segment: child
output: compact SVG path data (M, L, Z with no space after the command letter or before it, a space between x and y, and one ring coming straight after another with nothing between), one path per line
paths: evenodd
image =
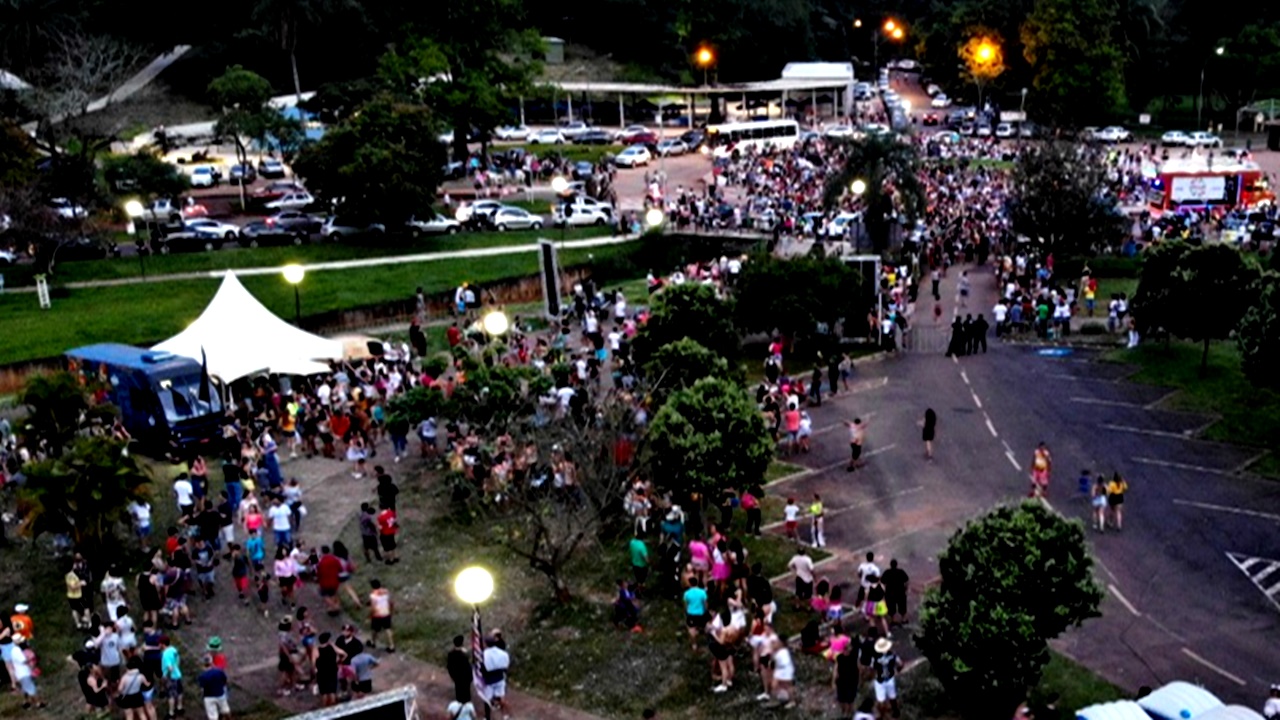
M247 607L249 602L246 592L248 590L251 568L249 560L245 557L240 544L232 543L229 547L231 555L232 577L239 599Z
M269 616L268 602L269 604L270 576L265 572L260 571L257 576L256 581L256 590L260 608L265 618Z
M785 521L785 533L787 538L794 542L798 542L798 519L801 509L796 502L795 497L789 497L786 504L783 509Z
M1090 471L1086 469L1083 469L1078 479L1078 488L1081 496L1089 496L1093 485Z
M245 543L245 554L252 565L255 571L261 572L264 568L265 554L265 544L263 539L257 529L249 530L249 535Z

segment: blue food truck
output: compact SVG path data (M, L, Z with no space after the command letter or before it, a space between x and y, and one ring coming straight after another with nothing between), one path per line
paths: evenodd
M72 372L80 374L88 384L100 383L107 399L119 409L124 426L135 440L145 447L189 449L212 442L221 436L220 427L224 417L224 408L217 389L207 378L200 363L193 359L121 344L103 343L77 348L66 352Z

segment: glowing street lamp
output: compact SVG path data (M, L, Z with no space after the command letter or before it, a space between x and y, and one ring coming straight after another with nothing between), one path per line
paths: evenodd
M295 297L295 326L301 327L300 298L299 286L305 276L305 270L300 264L288 264L282 268L282 274L285 280L293 286Z
M695 59L698 65L703 69L704 75L704 87L708 85L708 68L714 63L715 59L714 53L710 48L703 46L696 52Z
M850 192L856 196L862 196L865 192L867 188L866 182L861 179L855 179L850 185Z
M551 187L554 192L559 195L565 194L569 187L569 182L565 177L557 175L551 181Z
M510 327L510 322L505 313L499 310L493 310L483 316L481 323L484 330L490 337L498 337L506 334Z
M891 34L898 29L896 22L892 19L887 19L884 24L884 30L887 34Z
M663 211L657 207L653 207L648 210L645 215L645 223L650 230L656 230L662 225L665 220L665 215Z
M482 676L483 666L483 642L480 611L480 605L492 596L494 589L494 580L490 572L480 566L472 566L461 571L454 580L454 590L459 599L473 607L472 637L472 662L474 675L478 679Z
M1197 105L1197 127L1203 129L1202 119L1204 100L1204 92L1205 72L1209 61L1213 56L1205 59L1205 61L1202 65L1199 94ZM1225 46L1219 46L1214 49L1214 55L1221 57L1225 52Z
M854 28L861 28L863 24L862 20L860 19L855 19L853 23Z

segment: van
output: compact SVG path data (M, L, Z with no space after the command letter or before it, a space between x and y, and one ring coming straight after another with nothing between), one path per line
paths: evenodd
M66 352L69 370L91 388L98 386L107 400L118 408L123 424L135 441L147 448L157 448L165 451L210 445L220 439L224 408L217 388L207 376L200 362L190 358L115 343L102 343L77 348Z

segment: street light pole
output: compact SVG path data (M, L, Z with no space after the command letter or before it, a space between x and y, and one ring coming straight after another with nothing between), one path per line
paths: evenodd
M301 328L300 294L299 287L295 283L293 287L295 296L295 326Z
M282 274L285 280L293 286L295 298L295 326L301 328L300 292L299 286L305 276L305 270L301 265L295 264L290 264L282 268Z
M1204 90L1205 76L1208 62L1212 59L1213 55L1205 59L1201 69L1197 108L1197 130L1204 130L1202 122L1204 99ZM1220 46L1214 49L1214 55L1221 56L1225 51L1225 47Z

